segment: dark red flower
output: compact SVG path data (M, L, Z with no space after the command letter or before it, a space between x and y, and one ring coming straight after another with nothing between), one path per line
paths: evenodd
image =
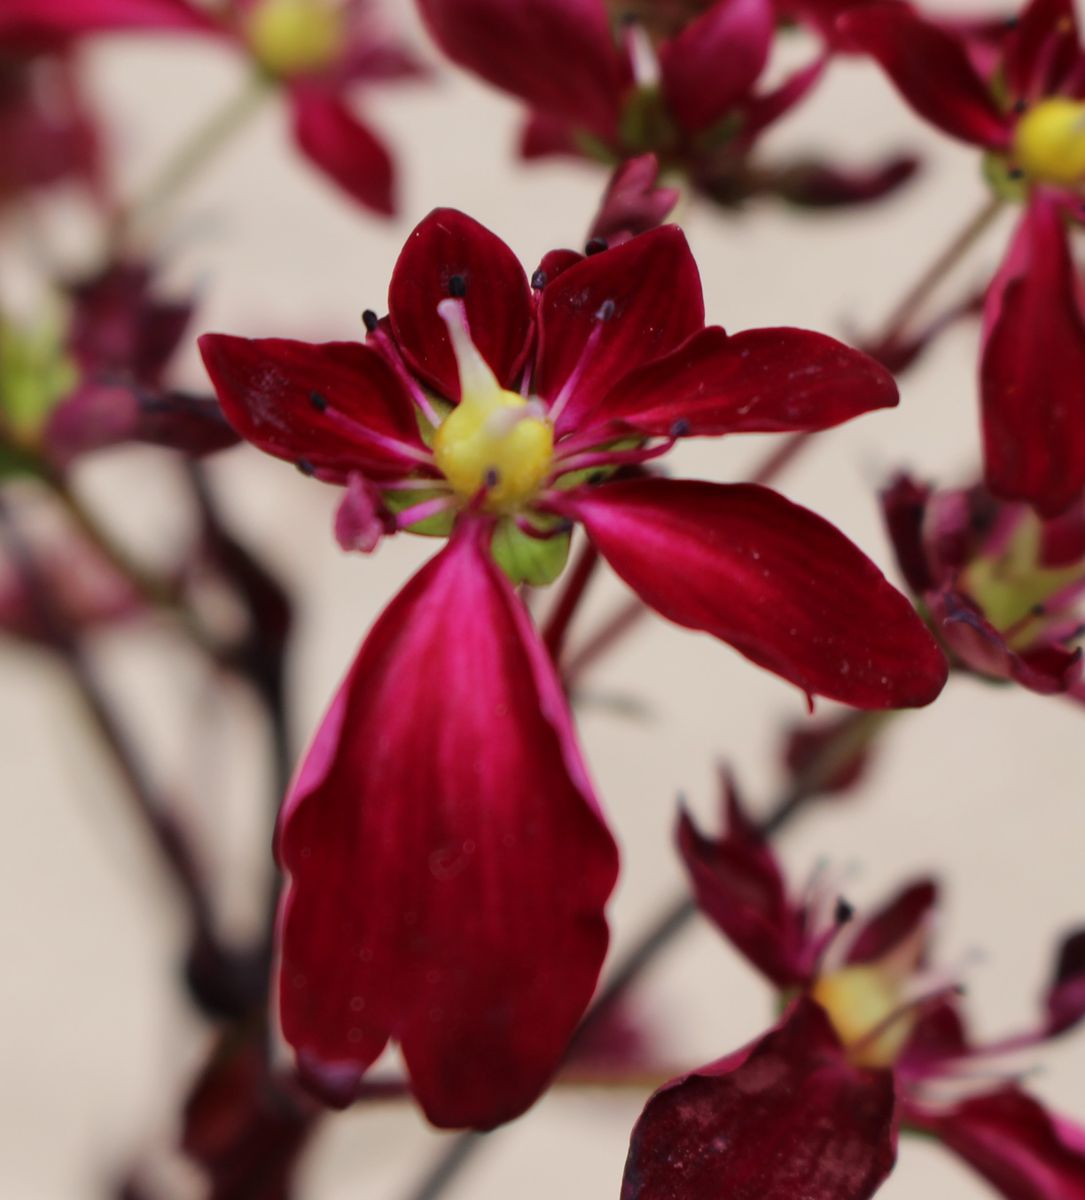
M394 164L383 142L347 106L346 97L374 83L419 76L423 70L413 58L376 28L368 0L228 0L214 16L188 0L6 0L0 11L0 46L29 47L64 45L90 35L114 32L151 31L194 33L223 38L235 44L279 88L290 106L294 139L302 153L354 199L382 215L395 212Z
M1055 521L1042 521L1026 505L1000 503L981 487L936 492L901 475L882 495L883 511L904 575L929 614L932 626L959 665L988 678L1012 680L1035 692L1082 694L1082 651L1077 644L1084 631L1080 601L1085 588L1085 503L1081 502Z
M815 59L770 90L759 86L774 38L776 15L772 0L714 0L710 3L610 5L604 0L419 0L420 8L436 40L449 57L497 87L525 101L531 112L520 147L527 158L563 153L619 162L651 151L666 169L681 171L694 187L721 204L736 205L757 194L777 195L791 202L816 206L864 202L896 188L915 168L911 160L896 159L872 171L850 172L819 163L805 162L768 167L752 164L750 155L761 133L803 99L822 73L823 58Z
M931 970L928 960L931 920L938 893L932 880L918 880L862 920L819 879L803 898L789 899L771 851L746 820L732 789L727 800L729 826L720 841L704 838L683 815L678 838L702 910L779 989L789 1006L777 1028L736 1054L666 1085L650 1099L632 1135L623 1200L696 1200L728 1194L819 1200L862 1200L873 1195L893 1165L896 1129L931 1133L983 1175L1007 1200L1079 1200L1085 1196L1085 1130L1050 1114L1009 1080L967 1074L970 1062L1035 1045L1077 1024L1085 1014L1080 931L1065 940L1038 1028L997 1042L971 1044L960 1011L959 990Z
M987 293L981 375L986 479L991 490L1006 499L1026 500L1047 516L1063 511L1081 497L1085 479L1085 314L1067 240L1066 221L1080 221L1085 162L1085 56L1070 0L1031 0L1015 23L1007 23L987 64L978 63L967 33L938 25L899 0L883 0L845 13L837 24L850 46L874 56L915 111L946 133L984 149L986 173L999 196L1027 202L1008 255Z

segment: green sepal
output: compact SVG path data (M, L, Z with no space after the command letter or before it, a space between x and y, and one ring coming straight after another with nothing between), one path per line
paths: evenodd
M989 150L982 158L982 170L984 178L996 196L1004 201L1012 203L1023 203L1027 200L1029 191L1029 180L1022 174L1014 174L1006 154Z
M382 492L382 498L387 509L395 514L434 498L448 495L447 487L437 487L432 489L426 488ZM456 515L455 508L436 514L416 523L404 527L406 531L425 536L447 537L451 534Z
M545 586L556 580L565 567L570 552L571 532L556 534L548 538L537 538L523 532L511 518L504 518L496 527L492 542L492 555L496 563L514 585L524 583L534 586ZM545 518L535 514L533 519L540 528L545 528L548 523L558 523L558 518Z
M64 353L61 330L57 322L49 321L28 329L6 322L0 323L0 408L5 426L17 435L31 438L41 431L50 413L60 400L74 388L78 380L78 373L74 364Z

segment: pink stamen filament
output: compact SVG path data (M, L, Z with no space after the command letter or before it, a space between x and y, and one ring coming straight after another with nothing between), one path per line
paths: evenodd
M596 322L589 335L579 358L550 408L548 415L550 422L555 428L564 409L583 376L601 337L606 319L597 313Z
M383 330L379 328L370 333L367 340L375 343L379 351L393 369L428 422L435 428L441 424L441 418L432 405L424 390L407 368L398 348Z
M547 541L555 537L568 533L572 527L572 523L562 523L549 528L542 528L533 524L529 518L519 515L514 520L517 528L526 535L536 540Z
M677 440L669 437L661 444L640 449L601 451L594 453L572 454L567 457L560 456L555 459L553 476L557 476L575 471L599 467L639 464L659 457L670 451Z
M878 1022L859 1039L848 1047L849 1052L861 1051L875 1043L896 1024L912 1015L921 1016L925 1010L933 1007L952 996L958 996L961 990L958 984L941 987L931 992L904 1002Z
M427 466L433 466L433 460L430 452L367 428L329 404L321 411L321 415L331 424L336 426L357 439Z
M447 495L434 498L420 503L404 510L397 514L395 518L397 529L403 529L421 522L456 507L459 503L458 498L452 495Z

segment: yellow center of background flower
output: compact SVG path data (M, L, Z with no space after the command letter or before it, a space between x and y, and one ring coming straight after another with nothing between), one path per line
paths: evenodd
M261 0L251 12L246 25L246 35L253 55L265 70L277 76L289 76L315 72L330 65L341 54L346 38L345 22L342 7L333 0Z
M891 973L877 966L859 965L846 967L821 977L812 990L812 997L826 1012L851 1061L860 1066L876 1068L890 1067L898 1058L914 1027L914 1017L909 1013L901 1013L895 1020L888 1021L901 1007L902 999L899 987Z
M1085 179L1085 103L1067 98L1056 97L1042 101L1023 115L1016 127L1013 146L1013 160L1026 176L1038 182L1069 186Z

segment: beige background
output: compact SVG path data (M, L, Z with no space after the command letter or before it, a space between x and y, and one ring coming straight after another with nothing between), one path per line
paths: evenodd
M0 852L0 1195L15 1200L68 1200L102 1194L114 1172L139 1157L181 1196L200 1194L194 1180L166 1161L177 1101L208 1042L172 984L181 933L172 900L139 839L125 827L120 786L81 722L61 673L33 650L3 646L0 737L6 797ZM823 811L788 835L782 853L799 881L821 857L848 872L850 897L873 901L908 873L933 869L949 881L941 936L944 962L963 962L977 1028L997 1034L1028 1022L1057 931L1085 917L1082 870L1085 715L1062 702L956 679L934 708L900 721L870 782L852 803ZM498 231L530 265L551 245L580 243L604 178L587 167L558 164L521 168L512 161L517 107L449 69L436 87L380 90L367 111L399 150L404 179L402 217L384 224L352 208L292 153L280 112L268 110L170 214L171 279L203 290L197 329L307 337L356 336L363 307L381 307L391 266L408 229L435 204L458 205ZM925 131L868 66L838 64L810 105L765 140L766 153L831 148L856 163L902 147L922 148L929 167L903 197L860 213L799 219L770 206L734 218L691 204L683 220L702 268L709 316L730 328L791 323L837 332L879 321L933 250L983 202L975 154ZM754 803L766 803L777 781L771 759L779 725L802 715L801 696L723 647L653 620L592 678L593 693L643 698L651 712L638 722L593 705L581 712L581 738L624 853L625 872L612 911L620 950L681 882L669 836L679 790L705 818L714 811L714 763L735 763ZM225 906L239 929L254 915L245 900L266 859L262 782L247 766L260 737L253 712L156 631L105 641L99 652L119 701L155 753L158 776L200 819ZM301 620L292 658L295 736L305 739L370 621L432 544L399 538L370 560L340 554L329 531L334 493L243 447L216 461L213 474L235 523L297 588ZM903 407L822 438L780 485L788 495L831 517L888 569L891 563L871 491L898 463L952 481L969 471L977 449L973 329L951 334L905 382ZM125 185L138 186L180 138L239 85L239 63L209 45L129 39L95 47L88 66L115 131ZM499 1135L459 1196L615 1196L629 1129L644 1096L557 1093ZM693 1066L736 1046L768 1022L769 990L706 925L685 936L651 977L643 1008L664 1029L673 1062ZM304 1200L396 1197L440 1143L406 1104L329 1119L305 1165ZM167 467L153 451L122 451L88 464L78 483L146 555L163 554L186 533ZM982 1197L988 1192L937 1148L907 1142L884 1196ZM1085 1034L1038 1058L1037 1093L1085 1121ZM673 466L712 479L738 479L766 448L766 438L684 446ZM72 203L58 203L35 235L77 259L86 234ZM0 283L25 306L31 302L26 232L7 242ZM984 279L1009 229L1002 224L960 274L959 285ZM623 594L609 576L594 589L581 633ZM191 349L180 372L193 385L202 379Z

